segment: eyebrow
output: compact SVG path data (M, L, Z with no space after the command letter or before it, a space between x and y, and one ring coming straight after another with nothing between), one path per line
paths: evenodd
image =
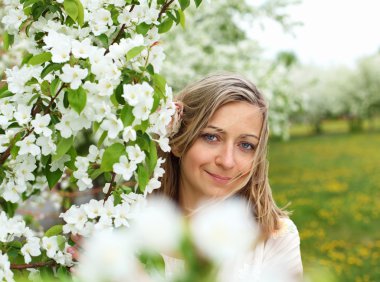
M222 129L218 127L212 125L208 125L207 127L206 125L206 128L210 128L216 130L216 131L221 133L225 133L226 132ZM253 134L243 134L242 136L243 138L247 137L251 137L255 138L259 140L259 137L257 135Z

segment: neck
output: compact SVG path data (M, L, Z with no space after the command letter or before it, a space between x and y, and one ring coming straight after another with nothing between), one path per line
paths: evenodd
M189 216L197 209L199 202L203 199L202 195L197 194L193 192L189 192L188 190L184 189L183 190L183 185L180 184L179 191L179 205L182 211L185 216Z

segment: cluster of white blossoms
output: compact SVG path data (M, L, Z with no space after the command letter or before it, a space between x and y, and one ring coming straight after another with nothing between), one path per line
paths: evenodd
M24 243L20 250L26 264L31 262L33 257L41 256L42 251L46 253L47 257L52 259L61 265L72 266L73 264L71 253L65 252L69 246L65 238L61 235L48 237L44 235L41 239L36 235L34 231L29 228L20 216L16 216L8 218L4 211L0 211L0 242L6 244L15 240L16 238ZM7 263L7 255L0 252L0 258L2 262L0 264L0 280L13 281L13 274L10 270L9 260Z
M93 167L100 166L104 149L100 148L98 156L78 156L65 152L56 157L60 141L75 137L81 130L97 128L94 143L103 137L102 143L105 148L115 143L127 144L136 140L142 122L147 122L146 133L161 146L162 151L169 151L167 127L175 110L171 102L172 98L171 88L165 85L159 96L156 90L146 81L123 84L123 70L129 69L152 79L151 75L144 68L150 65L154 71L158 72L165 57L161 46L157 43L159 39L158 27L152 26L144 35L136 33L136 26L141 23L150 24L158 24L159 10L155 1L142 1L132 9L122 1L83 1L85 28L77 25L68 26L60 22L59 17L50 16L42 17L31 23L28 29L31 44L27 52L37 55L50 53L50 57L40 64L35 65L25 64L21 67L15 67L6 71L6 80L9 90L13 95L3 98L0 107L0 127L4 133L0 133L0 153L4 153L12 145L14 150L5 166L5 177L0 186L0 194L8 201L15 203L20 200L21 196L34 181L36 172L40 174L45 171L46 157L53 156L47 166L51 173L64 172L69 161L75 164L73 175L80 191L94 187L88 171ZM137 145L127 147L127 151L114 166L116 174L121 174L124 180L129 180L135 173L138 163L144 162L145 154ZM10 12L1 20L8 33L16 36L21 22L26 19L20 1L5 1L5 9ZM102 34L111 36L116 29L107 6L112 3L119 12L118 21L130 35L104 48L97 37ZM145 191L149 192L159 187L158 177L153 175ZM134 119L127 124L120 113L129 106L131 110L127 114ZM121 89L118 104L114 99L117 86ZM42 40L37 44L32 37L43 33ZM43 85L50 86L46 93ZM46 72L50 66L58 67ZM63 89L67 89L66 93L58 92Z
M82 0L68 1L60 0L47 2L37 1L4 0L2 23L10 43L17 44L21 38L26 41L24 57L21 64L5 71L5 87L0 87L0 198L3 204L15 209L19 204L35 197L44 197L53 188L81 192L103 184L104 200L93 200L80 206L72 206L60 216L65 222L62 232L90 236L93 232L129 226L131 220L138 217L145 204L145 197L161 186L160 179L164 172L161 166L165 160L158 157L157 147L166 152L170 151L169 138L173 132L172 118L176 111L172 91L163 77L159 74L165 55L159 41L160 35L171 28L172 15L183 16L181 3L146 0L133 1L117 0ZM8 224L14 219L7 219L2 211L1 218L0 237L7 241L22 237L19 254L23 255L25 263L33 262L33 258L44 254L61 265L71 266L71 257L66 251L68 246L64 236L56 233L51 236L39 237L22 224L18 231ZM4 253L0 258L6 262L0 264L0 277L10 277L8 256ZM83 136L89 137L88 152L78 149Z

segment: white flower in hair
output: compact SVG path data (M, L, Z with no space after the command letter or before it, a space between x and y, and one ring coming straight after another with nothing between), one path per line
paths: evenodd
M183 115L183 111L184 105L182 102L178 101L176 102L174 102L175 110L174 114L173 114L171 123L167 126L168 137L173 137L179 130L180 129Z

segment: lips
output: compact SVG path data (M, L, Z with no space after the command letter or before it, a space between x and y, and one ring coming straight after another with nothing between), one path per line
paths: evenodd
M206 171L207 174L210 175L213 180L219 183L226 184L232 179L231 177L219 176L221 175L214 174L210 172Z

